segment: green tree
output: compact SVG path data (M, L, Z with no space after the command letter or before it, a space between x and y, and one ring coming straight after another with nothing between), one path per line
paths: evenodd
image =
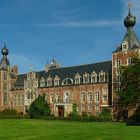
M39 95L37 99L31 103L30 107L29 108L28 115L29 113L30 118L40 118L41 117L50 115L50 108L45 99L45 95Z
M121 105L128 107L126 106L130 105L134 105L134 106L138 104L139 104L140 100L140 59L134 58L133 60L133 64L132 64L127 67L122 67L122 72L123 70L121 77L121 90L117 92L118 98L118 104Z
M130 118L137 118L137 121L139 116L140 118L140 115L137 116L138 110L140 106L140 59L136 58L133 58L133 63L130 65L126 67L121 67L122 73L121 77L121 81L120 85L121 89L120 91L117 91L118 100L117 105L118 115L118 119L122 117L120 116L124 116L125 110L133 109L133 110L137 108L137 109L134 114L136 116Z

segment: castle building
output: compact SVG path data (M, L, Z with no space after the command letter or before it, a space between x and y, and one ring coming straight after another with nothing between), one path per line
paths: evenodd
M16 66L11 67L9 61L7 57L9 52L5 44L1 51L3 57L2 58L0 64L0 109L10 108L14 108L19 112L26 112L33 101L40 95L45 94L45 99L50 105L51 113L59 117L63 116L67 116L72 110L73 103L77 105L77 112L80 114L85 113L97 115L105 108L112 108L112 106L115 106L116 94L116 90L120 90L121 86L115 84L120 82L120 77L121 71L118 66L124 65L128 65L132 63L132 57L136 56L140 57L140 45L138 40L133 30L133 26L134 26L136 22L136 18L132 15L129 8L128 16L124 19L124 24L127 29L126 33L122 42L118 48L112 53L112 61L106 61L98 63L89 64L67 67L61 67L54 58L51 63L46 65L44 71L33 71L31 66L28 73L24 74L18 74L18 67Z

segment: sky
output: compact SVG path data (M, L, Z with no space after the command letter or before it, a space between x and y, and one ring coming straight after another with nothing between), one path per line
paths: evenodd
M123 24L123 19L127 16L128 12L128 3L130 0L0 0L0 48L4 47L4 40L6 40L9 51L8 57L10 61L11 66L18 65L19 73L27 73L31 64L34 70L37 71L44 70L46 63L50 62L52 58L55 58L63 67L70 66L92 63L111 60L112 53L115 49L117 45L121 44L126 31L126 29ZM137 24L135 25L134 29L138 38L140 39L140 0L131 0L132 9L131 10L132 14L136 16L137 20Z

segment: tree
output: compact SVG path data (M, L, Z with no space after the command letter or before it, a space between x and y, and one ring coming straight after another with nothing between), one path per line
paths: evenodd
M121 89L120 91L117 91L118 100L117 104L119 109L120 109L120 112L118 114L120 115L123 110L129 110L128 108L129 108L133 109L137 107L138 109L140 105L140 59L136 58L133 58L133 63L130 65L126 67L121 67L122 72L121 76L121 80L119 87L120 85ZM124 111L124 112L122 114L126 112Z
M30 107L29 108L28 115L29 113L30 118L40 118L41 117L50 115L50 108L45 99L45 95L39 95L37 99L31 103Z
M132 64L127 67L122 67L121 83L120 87L121 85L121 90L117 92L118 98L119 96L118 100L118 104L128 107L126 106L130 105L137 105L139 103L140 99L140 59L134 58L133 59L133 64Z

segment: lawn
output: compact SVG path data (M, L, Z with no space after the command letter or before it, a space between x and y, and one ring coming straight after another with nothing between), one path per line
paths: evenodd
M138 126L127 126L123 123L103 122L77 122L57 121L36 120L0 120L0 140L140 140L140 127Z

